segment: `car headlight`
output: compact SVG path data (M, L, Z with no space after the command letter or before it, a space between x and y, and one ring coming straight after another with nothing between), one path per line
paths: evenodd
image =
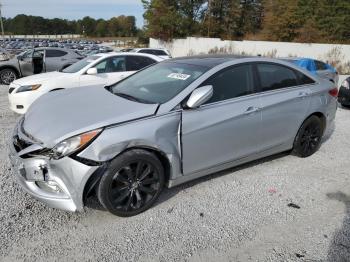
M16 93L31 91L34 91L40 88L41 86L41 84L38 84L34 85L27 85L21 86L17 89Z
M102 129L98 129L96 130L91 131L72 137L67 139L59 143L52 149L52 153L51 155L53 159L59 159L71 154L88 145L95 138L101 133Z
M349 82L346 80L343 81L341 86L347 89L349 89Z

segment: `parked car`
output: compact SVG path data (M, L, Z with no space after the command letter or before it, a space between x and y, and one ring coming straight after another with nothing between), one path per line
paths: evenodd
M342 83L340 89L339 87L338 101L341 105L346 106L350 106L350 77L347 77Z
M7 85L9 84L18 78L40 73L53 71L65 68L69 66L83 58L82 56L72 50L59 48L36 48L25 51L9 60L5 61L0 61L0 79L2 83Z
M54 91L81 86L103 86L113 84L143 68L163 60L162 58L155 56L146 54L126 53L109 53L105 54L97 54L86 58L60 71L45 73L39 75L35 75L16 80L10 84L8 93L10 107L13 111L20 114L24 114L35 100L44 94Z
M131 50L130 51L130 52L143 53L155 55L165 59L168 59L172 58L170 52L168 50L161 48L136 48Z
M121 49L120 52L130 52L135 48L123 48L125 49Z
M292 64L275 59L259 58L237 58L226 56L204 57L191 57L167 60L151 66L108 88L87 87L54 92L44 96L34 103L15 128L11 144L11 160L18 169L18 181L28 193L50 206L70 211L82 210L87 197L95 192L102 205L113 214L120 216L133 216L148 209L156 201L164 186L171 187L237 165L284 151L292 150L296 156L307 157L318 151L323 135L330 132L333 128L337 105L337 89L330 81L322 79Z
M285 58L287 59L283 59L283 60L291 62L313 73L314 74L319 76L325 79L327 79L336 84L338 84L339 78L338 72L336 70L332 65L325 63L321 61L309 58Z

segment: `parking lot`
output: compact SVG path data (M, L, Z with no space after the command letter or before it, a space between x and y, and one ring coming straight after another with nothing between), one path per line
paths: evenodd
M137 216L129 218L116 217L103 210L92 199L84 213L72 213L51 209L31 198L16 184L14 174L7 157L8 151L7 147L13 127L18 117L8 109L7 87L0 85L0 261L24 260L29 261L67 261L72 260L111 261L350 261L350 157L350 110L339 108L336 120L336 128L331 138L326 138L320 150L311 157L304 159L298 158L285 153L212 175L181 186L163 191L160 199L153 208Z

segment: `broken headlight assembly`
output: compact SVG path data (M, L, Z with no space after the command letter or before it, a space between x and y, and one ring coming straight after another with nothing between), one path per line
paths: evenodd
M50 157L56 160L57 160L64 157L74 153L82 149L91 143L102 131L102 129L98 129L91 131L72 137L65 140L59 143L54 147L50 153Z

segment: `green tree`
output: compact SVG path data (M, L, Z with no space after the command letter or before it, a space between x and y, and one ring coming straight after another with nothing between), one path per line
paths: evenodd
M169 40L174 38L183 36L181 26L182 22L181 15L178 9L177 0L142 0L145 10L144 17L146 21L146 25L145 26L147 34L152 37L164 40Z
M95 27L95 32L94 34L99 37L103 37L107 36L108 32L108 22L102 19L99 19L97 22L96 29Z
M298 35L298 31L301 26L301 22L300 17L297 12L298 8L298 4L297 0L289 1L291 0L266 0L264 6L264 21L263 23L264 29L263 33L266 40L281 41L293 41Z
M319 0L317 4L315 19L318 28L321 29L324 40L335 41L349 41L350 35L349 23L350 19L350 1L346 0Z

